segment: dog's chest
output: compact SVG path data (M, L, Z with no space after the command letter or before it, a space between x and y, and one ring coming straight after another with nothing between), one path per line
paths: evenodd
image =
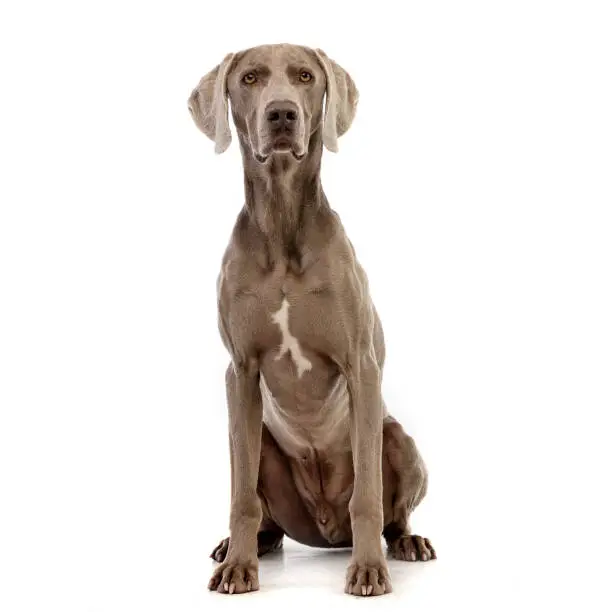
M349 399L346 380L325 350L329 337L322 338L319 331L322 317L333 318L333 313L318 312L326 300L308 295L301 304L299 300L290 302L290 294L284 296L278 309L271 312L269 322L277 332L277 339L262 352L260 364L260 384L262 395L264 421L285 453L296 458L312 457L317 454L335 453L348 446L348 427Z
M297 379L301 379L316 366L311 354L333 358L337 354L346 338L346 331L342 321L346 316L341 287L330 265L321 264L302 274L293 274L287 262L281 262L270 271L263 272L252 262L231 262L224 267L219 278L219 297L221 314L225 321L231 347L243 354L261 356L273 351L278 361L284 360L290 362Z
M313 450L322 453L348 446L348 393L345 379L340 373L334 359L343 340L342 309L337 291L333 289L326 268L315 270L310 274L295 277L285 269L279 268L272 273L258 278L258 282L246 282L234 291L230 306L232 346L238 345L248 353L257 355L260 367L260 385L262 394L264 421L286 454L296 457L311 455Z

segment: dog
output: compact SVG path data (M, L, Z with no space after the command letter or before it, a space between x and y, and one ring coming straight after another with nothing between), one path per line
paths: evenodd
M337 214L331 208L321 185L320 172L323 147L336 153L339 139L352 125L359 95L351 76L320 49L281 44L260 46L227 55L220 64L202 78L187 102L195 125L214 142L217 154L231 145L230 106L244 165L245 203L237 218L223 261L217 284L219 331L232 360L226 373L231 469L230 535L213 550L212 557L219 562L208 585L211 590L229 594L258 591L258 557L281 547L284 535L313 547L353 547L344 592L359 596L381 595L392 591L381 535L385 538L391 557L408 561L426 561L437 558L429 539L410 534L409 516L427 493L428 474L414 442L388 412L380 390L385 353L382 325L368 291L368 281Z

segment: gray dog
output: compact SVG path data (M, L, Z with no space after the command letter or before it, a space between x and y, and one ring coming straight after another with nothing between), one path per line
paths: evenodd
M337 152L337 139L351 127L359 94L349 74L319 50L284 44L257 47L228 56L201 80L189 99L189 109L196 124L215 143L218 154L226 150L232 139L227 115L229 99L244 163L245 201L224 256L218 283L219 332L232 359L226 374L231 466L230 538L223 540L211 554L219 564L208 587L221 593L241 593L258 589L258 556L281 547L284 534L311 547L352 547L352 558L346 575L345 592L361 596L378 595L392 591L381 539L383 534L392 557L408 561L426 561L437 558L428 539L411 534L408 517L427 492L427 471L413 441L388 412L380 392L385 353L382 327L369 293L367 278L337 215L330 207L320 182L322 148Z

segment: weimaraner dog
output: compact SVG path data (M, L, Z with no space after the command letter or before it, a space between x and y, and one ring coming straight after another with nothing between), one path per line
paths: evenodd
M337 215L330 207L321 185L320 170L323 146L337 152L337 139L351 127L359 94L349 74L320 50L284 44L262 46L231 54L202 79L189 98L189 109L198 128L214 141L218 154L226 150L232 139L227 115L230 105L243 158L245 199L222 262L217 288L220 335L232 359L226 373L231 469L230 536L217 546L211 555L218 563L208 587L221 593L240 593L258 590L258 556L281 548L284 535L314 547L353 547L345 583L345 592L363 597L392 591L381 535L385 538L391 557L408 561L427 561L437 557L428 539L411 534L408 517L427 492L427 471L413 441L389 413L381 395L381 379L385 353L382 326L369 294L367 278Z

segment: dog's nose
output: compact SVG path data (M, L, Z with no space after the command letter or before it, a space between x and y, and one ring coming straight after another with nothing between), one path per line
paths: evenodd
M294 103L288 102L273 102L268 105L266 109L266 117L268 124L272 127L280 129L287 127L292 127L298 117L297 107Z

